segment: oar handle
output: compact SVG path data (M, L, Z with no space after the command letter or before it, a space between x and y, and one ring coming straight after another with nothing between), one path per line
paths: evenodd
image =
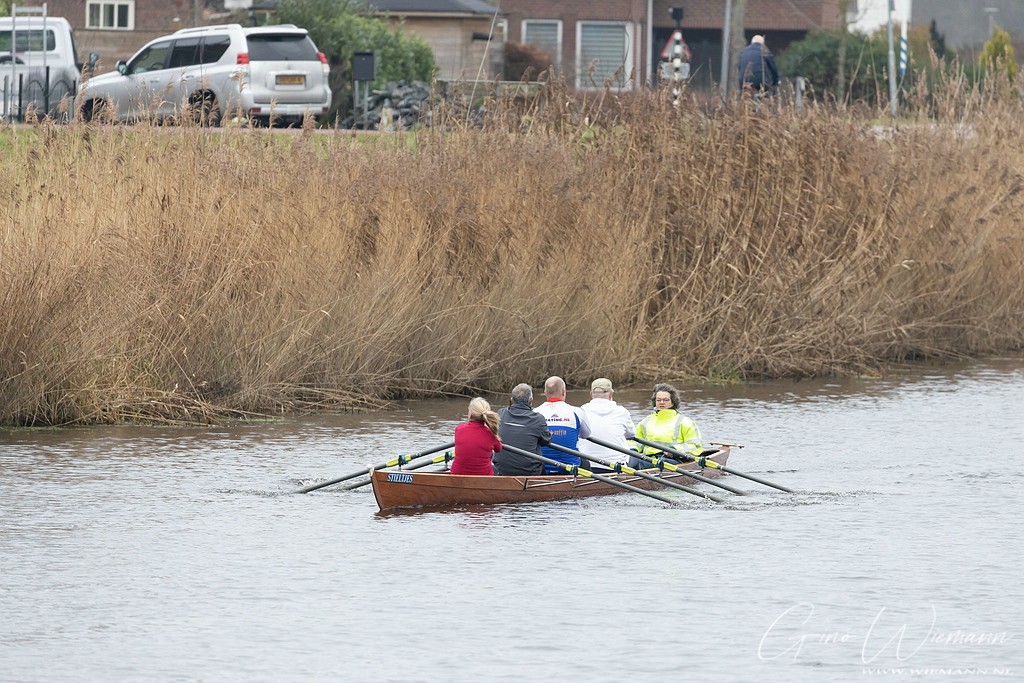
M505 444L502 449L512 453L563 469L568 473L593 479L658 500L669 505L675 505L676 501L666 497L619 481L615 479L596 474L586 469L568 464L512 446Z
M549 443L549 447L568 454L595 462L619 472L623 472L629 475L657 482L662 485L717 502L723 502L723 499L711 495L707 493L664 478L652 475L635 469L621 463L613 462L591 455L554 443Z
M305 487L296 491L296 493L306 493L349 480L376 470L384 469L404 462L408 462L414 459L454 447L454 441L442 445L424 450L412 455L404 456L398 456L397 458L375 465L371 465L351 473L326 482L322 482Z
M693 479L730 492L739 495L749 495L747 492L725 484L720 481L706 477L689 470L686 470L682 473ZM620 452L628 454L648 463L653 463L653 459L646 454L619 447L599 439L592 437L588 437L588 440L598 445L604 446ZM680 459L686 461L693 460L692 456L680 454ZM665 463L665 467L671 471L676 471L675 467L669 463ZM634 437L635 441L642 442L642 440Z
M427 458L419 462L412 462L404 469L405 471L418 469L442 462L453 460L453 453L450 449L442 454ZM371 479L367 478L366 480L347 485L341 490L355 490L371 483Z

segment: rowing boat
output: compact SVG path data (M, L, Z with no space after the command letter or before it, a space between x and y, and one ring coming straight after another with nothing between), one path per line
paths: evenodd
M429 507L434 508L467 505L548 501L624 492L621 488L605 482L573 475L501 476L454 475L445 472L411 472L399 470L376 470L371 475L372 488L380 510ZM665 488L657 482L622 473L605 475L644 490ZM683 474L666 471L645 470L664 479L686 485L695 483L694 479ZM704 452L707 458L723 466L727 463L730 448L722 445L716 450ZM722 472L713 468L701 468L696 462L678 466L708 478L720 476Z

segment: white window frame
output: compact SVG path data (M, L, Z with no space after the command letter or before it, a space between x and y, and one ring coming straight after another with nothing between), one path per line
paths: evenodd
M634 67L634 54L637 32L635 23L627 21L588 21L577 21L576 28L576 87L582 89L602 89L605 77L595 78L593 84L588 74L589 64L583 64L583 29L588 26L614 26L620 28L624 36L623 63L615 65L623 67L623 80L619 86L619 90L632 90L634 86L632 74Z
M559 19L524 19L521 23L521 37L523 43L532 44L527 40L528 28L528 24L555 24L556 28L556 42L555 53L552 55L555 61L553 66L560 71L562 64L563 38L563 20Z
M90 29L107 30L130 31L134 30L135 6L135 0L87 0L85 11L85 28ZM105 25L104 20L106 6L113 6L115 18L117 14L117 8L121 6L127 6L128 10L127 17L127 26ZM99 24L94 24L90 22L92 8L99 6L99 12L100 20Z

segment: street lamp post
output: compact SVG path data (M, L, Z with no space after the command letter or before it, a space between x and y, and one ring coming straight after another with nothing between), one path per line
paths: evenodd
M995 14L999 12L999 7L987 7L983 10L988 14L989 34L989 40L993 39L996 25L995 18Z

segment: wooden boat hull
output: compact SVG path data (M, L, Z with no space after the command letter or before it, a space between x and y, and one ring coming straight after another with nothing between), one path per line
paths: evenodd
M446 472L428 472L393 470L378 470L372 473L371 484L380 510L427 507L434 508L482 504L496 504L558 500L628 492L611 484L588 478L569 475L509 476L452 475ZM633 475L613 474L615 479L646 490L666 488L662 484ZM648 471L670 481L686 485L700 485L696 481L682 473L660 472ZM680 466L708 478L720 476L721 471L711 468L700 469L695 462ZM713 453L708 453L708 459L723 465L727 463L730 448L725 446Z

